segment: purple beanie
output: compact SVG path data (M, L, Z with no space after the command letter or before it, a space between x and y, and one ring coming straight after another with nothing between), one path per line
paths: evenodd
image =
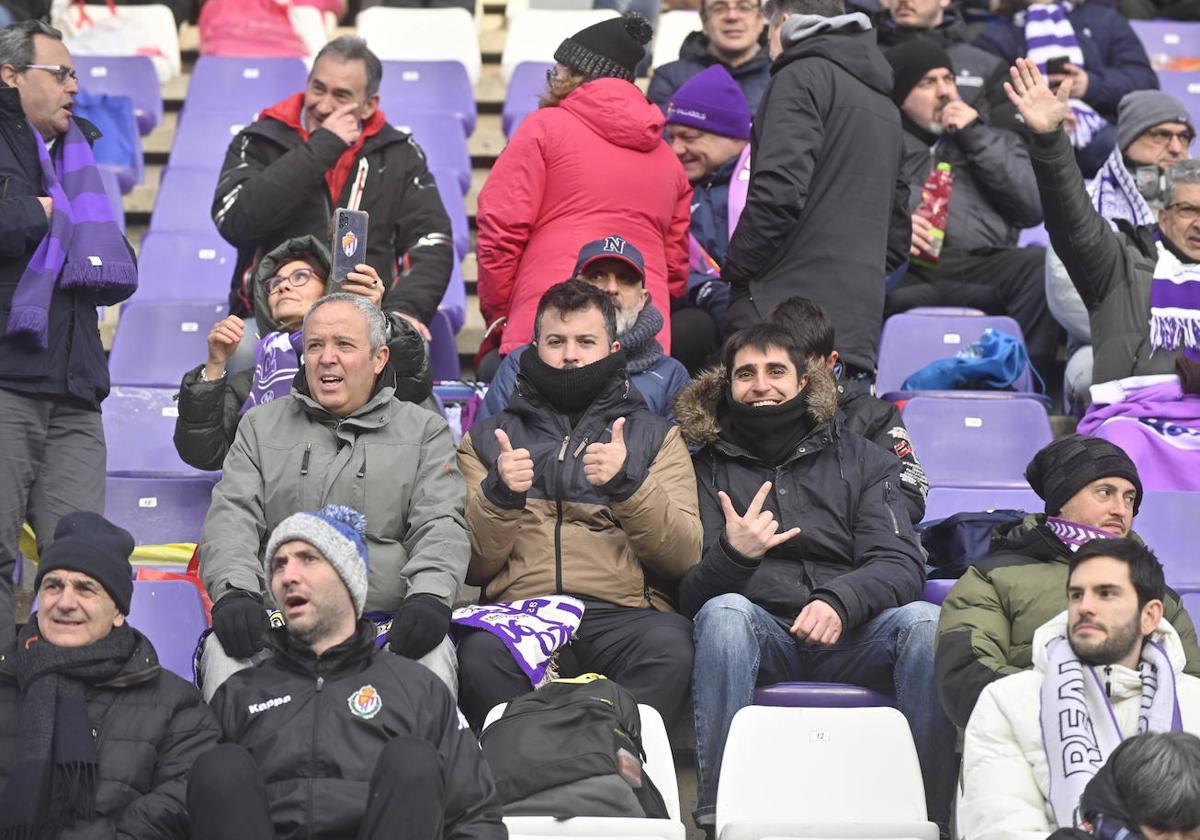
M667 124L684 125L715 134L737 139L749 140L751 132L751 115L743 92L726 69L717 63L694 76L677 90L668 103L666 120Z

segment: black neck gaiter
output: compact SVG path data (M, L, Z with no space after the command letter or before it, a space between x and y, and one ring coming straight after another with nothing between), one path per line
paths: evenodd
M520 361L520 371L530 382L537 391L556 411L570 417L573 426L582 414L597 399L619 371L625 368L624 351L618 351L598 361L581 367L565 369L554 368L540 359L535 347L530 347L522 355Z
M727 431L731 440L767 464L775 467L787 460L803 438L811 432L814 424L807 412L806 390L784 403L758 407L736 402L727 387L722 406L718 413L718 421L722 429Z

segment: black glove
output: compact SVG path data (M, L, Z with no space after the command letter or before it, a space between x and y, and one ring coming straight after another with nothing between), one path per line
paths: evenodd
M247 659L264 646L264 636L270 625L261 598L258 594L242 590L233 590L220 598L212 608L212 623L214 632L227 654L236 659Z
M411 596L403 603L395 615L388 633L389 647L393 653L412 659L419 659L431 651L446 637L450 625L451 609L435 596L423 593Z

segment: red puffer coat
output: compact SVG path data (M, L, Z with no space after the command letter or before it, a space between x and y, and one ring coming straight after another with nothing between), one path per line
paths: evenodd
M691 188L680 163L662 138L664 117L634 85L619 79L605 78L582 84L556 107L541 108L525 119L494 166L478 199L478 295L487 324L508 315L500 351L505 354L531 341L537 302L549 287L570 276L581 246L614 233L635 245L644 256L648 289L666 322L657 339L669 353L669 295L683 295L687 278Z

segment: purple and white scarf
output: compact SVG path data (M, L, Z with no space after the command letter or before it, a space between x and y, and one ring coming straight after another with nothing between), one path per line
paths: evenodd
M1081 546L1094 539L1113 539L1113 535L1107 532L1069 520L1051 516L1046 518L1046 524L1050 531L1073 552L1077 551Z
M52 161L41 135L34 130L44 190L53 201L48 233L38 245L16 287L5 332L6 336L25 336L44 350L48 343L49 311L56 284L65 289L92 290L97 305L108 305L127 299L137 288L137 271L122 233L117 225L90 146L75 121L71 119L67 132L59 139L62 149L58 162Z
M1078 660L1065 635L1049 641L1047 667L1041 689L1040 722L1049 775L1049 799L1057 828L1074 828L1080 798L1087 784L1096 774L1123 738L1110 701L1095 668ZM1142 694L1137 733L1182 731L1182 723L1176 692L1175 674L1166 652L1156 642L1148 641L1143 646L1140 663Z
M1026 40L1026 58L1035 64L1043 75L1047 75L1047 63L1051 58L1065 56L1070 64L1080 67L1084 67L1084 57L1068 15L1073 7L1069 2L1031 4L1025 11L1013 16L1017 26L1023 26ZM1070 132L1073 146L1078 149L1088 146L1095 135L1107 125L1107 121L1089 105L1079 99L1072 98L1069 103L1075 119L1075 126Z
M1097 212L1115 228L1114 219L1125 219L1136 226L1153 225L1157 222L1154 213L1139 190L1125 163L1120 149L1114 149L1089 186L1088 193Z
M578 628L584 612L584 603L572 597L561 595L548 596L506 603L471 605L459 608L452 615L452 635L456 627L487 631L502 641L535 688L554 678L552 661L558 650L570 642Z
M1184 264L1161 240L1160 234L1156 233L1155 237L1158 256L1150 289L1150 337L1152 352L1182 350L1189 359L1200 362L1200 264L1194 263Z
M239 412L239 417L255 407L288 395L292 389L292 382L299 369L299 358L303 337L301 329L290 333L280 331L272 332L260 340L256 348L256 366L250 392Z

